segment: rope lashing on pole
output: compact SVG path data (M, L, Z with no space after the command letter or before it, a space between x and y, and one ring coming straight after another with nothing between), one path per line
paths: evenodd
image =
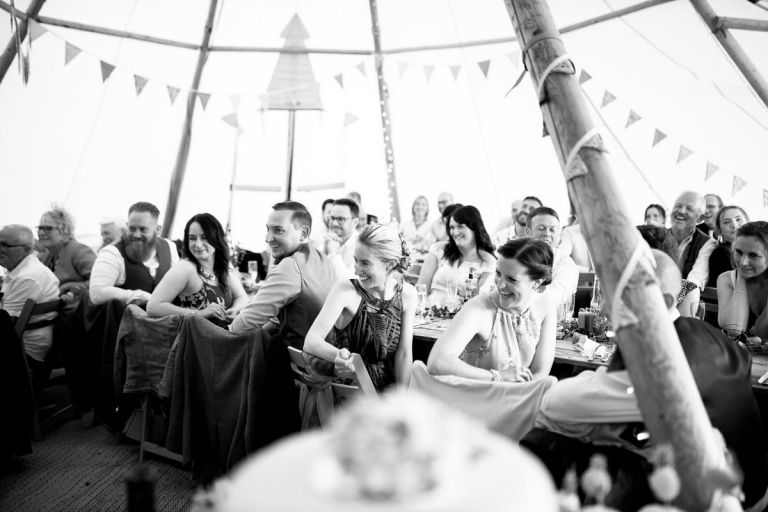
M621 273L610 304L611 318L614 331L624 328L637 325L639 321L637 317L624 301L622 296L626 288L630 285L630 281L634 281L631 286L643 286L654 279L655 259L649 246L638 233L637 242L630 258ZM641 272L637 274L638 266Z

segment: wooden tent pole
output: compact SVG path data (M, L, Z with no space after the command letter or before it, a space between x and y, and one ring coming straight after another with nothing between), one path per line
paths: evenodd
M162 229L162 236L166 238L170 235L177 209L179 196L182 186L190 149L194 111L197 99L197 93L201 79L203 69L208 57L208 49L218 0L211 0L195 71L189 93L187 97L186 115L183 127L176 161L172 176Z
M718 17L713 9L709 4L707 0L691 0L692 5L704 21L710 28L720 44L725 50L764 104L768 109L768 83L751 60L728 28L723 18Z
M1 84L11 64L17 55L17 34L13 33L2 55L0 55L0 82ZM20 20L18 24L18 40L23 41L27 35L28 29L28 21L29 17L36 17L45 1L46 0L33 0L30 5L24 16L20 16ZM11 13L12 17L15 14Z
M375 70L377 77L380 105L380 110L384 152L386 167L390 219L397 219L401 221L394 160L394 154L392 138L391 121L388 98L389 94L384 76L382 48L380 38L380 29L378 15L377 0L369 0L372 25L372 33L374 45Z
M545 124L565 174L569 195L576 207L590 252L606 294L605 307L614 312L613 295L635 251L645 246L635 226L634 217L627 210L616 178L609 165L602 142L591 119L587 103L545 0L504 0L536 89L544 79L539 98ZM702 484L709 471L724 466L724 456L718 448L704 407L652 270L643 264L628 268L628 280L620 295L626 308L618 310L627 314L611 315L623 358L630 374L644 419L655 441L672 443L676 454L676 466L683 484L679 505L688 510L708 510L713 490ZM556 60L560 62L545 78L544 73Z
M288 111L289 115L288 124L286 172L286 188L285 193L286 201L290 201L291 199L294 162L295 138L295 125L296 111L292 109Z

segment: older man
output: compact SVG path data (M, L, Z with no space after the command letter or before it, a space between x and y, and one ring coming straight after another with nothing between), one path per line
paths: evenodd
M342 198L334 201L330 217L330 226L323 245L323 252L330 259L335 269L338 279L348 279L354 277L354 251L357 245L357 228L359 224L359 204L352 199L348 198Z
M432 224L430 228L433 236L436 242L445 241L449 239L445 224L444 224L442 216L445 209L447 206L454 204L454 198L452 194L448 192L441 192L438 197L437 205L440 215Z
M531 238L544 241L553 249L554 255L552 274L552 281L544 293L553 295L558 304L566 303L576 291L578 284L579 271L577 266L569 255L568 251L564 251L560 246L561 238L561 225L557 212L551 208L542 206L531 211L526 223L527 233Z
M267 222L266 241L270 249L274 262L264 282L250 302L235 318L229 328L233 333L240 334L252 329L264 327L273 318L279 318L279 326L266 326L279 331L279 336L285 344L301 349L307 332L320 310L331 287L336 281L335 271L329 259L320 251L309 244L312 221L311 215L300 202L288 201L275 204Z
M696 225L704 218L705 204L705 199L693 191L685 191L675 201L671 215L671 226L670 230L678 245L678 255L677 262L684 279L696 286L701 290L706 286L709 274L709 261L711 253L717 246L717 242L696 229Z
M117 300L125 304L134 303L145 305L155 287L172 265L179 261L178 250L173 242L159 237L160 227L158 223L159 211L153 204L146 202L138 202L131 206L128 213L127 233L114 245L105 246L98 254L92 270L89 291L90 299L94 305L100 305L112 300Z
M0 230L0 265L8 271L2 283L2 295L0 299L0 309L6 310L10 316L19 317L27 299L32 299L39 303L57 299L59 295L59 280L50 269L40 262L33 250L34 240L32 232L28 227L20 225L7 225ZM52 343L53 326L38 328L24 332L23 339L25 351L36 381L43 369L45 357ZM31 323L49 319L57 314L51 314L32 318Z
M696 228L711 238L717 238L717 216L720 210L723 206L723 202L719 195L713 194L706 194L704 197L705 202L704 221L697 225Z
M100 221L100 234L102 238L102 244L100 249L115 242L120 240L126 233L126 224L124 219L116 216L104 218Z
M543 206L541 200L534 196L526 196L523 200L515 217L513 225L501 230L494 235L494 241L497 246L502 245L508 241L516 238L528 236L527 225L530 213L535 209Z
M495 231L498 232L509 227L513 227L523 202L523 199L517 199L511 203L511 216L503 218L498 224Z

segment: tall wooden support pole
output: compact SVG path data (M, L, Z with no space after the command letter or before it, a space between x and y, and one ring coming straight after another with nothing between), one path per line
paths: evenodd
M287 158L286 181L286 189L285 193L287 202L291 200L294 159L295 133L295 124L296 110L289 110L288 138L287 141Z
M369 0L372 22L372 30L374 46L375 68L378 82L380 103L381 121L385 155L389 205L391 218L395 218L401 221L397 185L395 170L393 145L392 141L391 120L388 100L389 92L384 78L383 63L383 56L380 39L380 32L378 16L377 0Z
M197 99L196 91L198 91L203 69L209 53L209 44L218 0L211 0L208 14L204 30L203 38L192 83L190 92L187 97L186 114L176 161L170 184L169 193L162 228L162 236L168 237L171 232L178 205L178 199L182 186L190 149L194 111Z
M764 104L768 109L768 82L762 75L730 31L726 26L724 18L718 17L715 11L709 4L707 0L690 0L693 6L704 21L708 25L719 42L725 50Z
M35 18L38 14L45 1L46 0L33 0L26 11L26 15L19 20L18 27L18 33L12 34L11 38L7 45L5 50L0 57L0 82L1 84L11 64L15 58L18 50L17 41L23 41L27 35L28 30L29 18ZM14 11L9 14L15 16Z
M532 79L537 89L554 61L559 61L541 87L540 102L545 124L566 175L568 191L580 217L583 231L607 296L605 303L609 309L616 305L612 299L622 275L636 249L643 246L632 215L627 211L615 175L611 170L600 138L590 117L589 109L545 0L505 0ZM704 477L711 469L724 466L724 458L716 444L708 418L651 268L646 264L630 267L629 279L620 296L623 300L622 315L612 315L619 345L632 380L643 416L654 440L671 443L675 449L677 466L684 486L678 503L688 510L707 510L713 490L702 484ZM640 257L641 264L649 261L646 257Z

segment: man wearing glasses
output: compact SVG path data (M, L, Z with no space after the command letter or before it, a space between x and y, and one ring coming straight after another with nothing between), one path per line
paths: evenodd
M59 281L52 271L39 261L33 250L34 241L32 232L28 227L20 225L7 225L0 230L0 263L8 272L2 284L2 297L0 301L0 308L8 312L11 317L19 317L27 299L32 299L38 302L45 302L57 299L59 295ZM40 389L46 377L44 359L52 343L53 325L31 330L24 331L23 340L29 366L33 373L36 391ZM32 317L32 323L55 318L56 313Z
M348 279L354 277L354 253L357 243L357 227L359 223L359 206L354 200L347 198L336 199L331 210L329 230L324 239L323 251L328 256L332 263L339 279Z

